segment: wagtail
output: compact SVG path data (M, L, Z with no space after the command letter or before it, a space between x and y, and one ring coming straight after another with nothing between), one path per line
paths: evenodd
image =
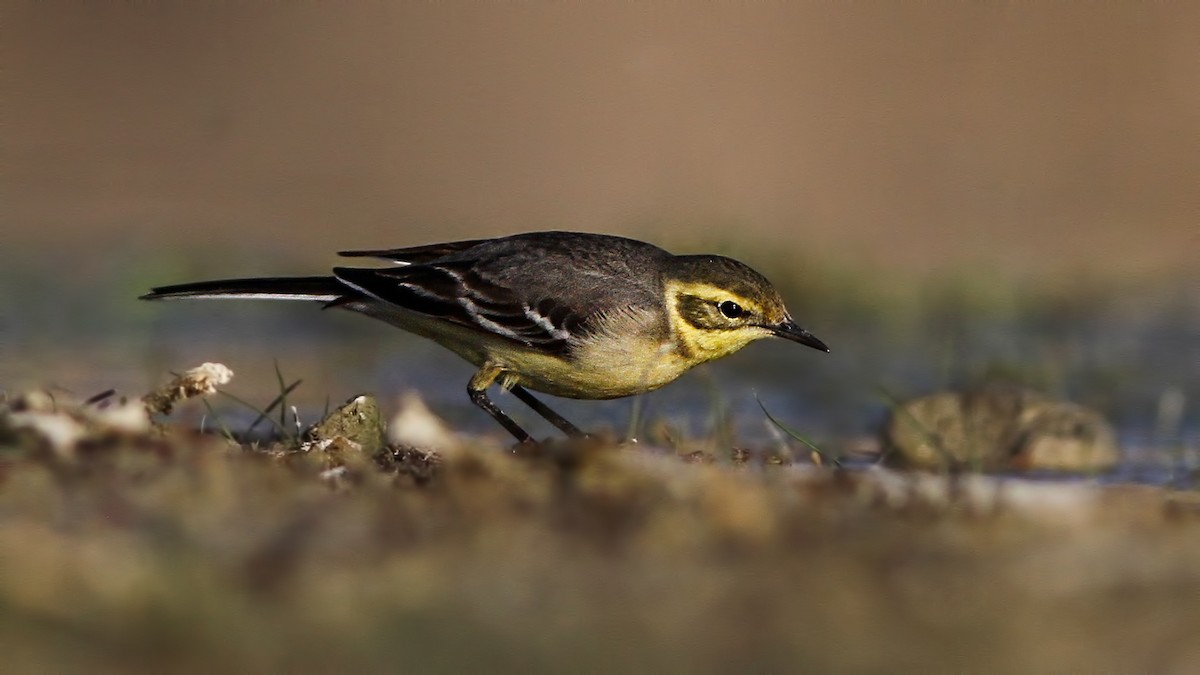
M207 281L155 288L142 299L225 298L314 301L374 317L441 344L479 368L468 384L469 398L522 443L531 436L491 401L486 390L497 382L566 435L581 435L579 429L529 393L527 389L575 399L610 399L648 392L669 383L694 366L732 354L754 340L775 336L828 352L826 345L794 322L773 284L742 262L716 255L674 255L654 245L618 236L555 231L382 250L345 251L339 256L380 258L396 265L384 268L334 267L332 276L278 277Z

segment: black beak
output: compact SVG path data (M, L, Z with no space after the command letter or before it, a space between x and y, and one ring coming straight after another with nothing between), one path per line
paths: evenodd
M788 319L770 328L775 335L828 353L831 350L820 340L806 330L800 327L792 319Z

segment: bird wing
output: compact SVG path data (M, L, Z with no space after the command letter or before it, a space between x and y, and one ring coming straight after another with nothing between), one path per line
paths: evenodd
M337 255L345 257L367 257L380 259L402 264L421 264L431 262L451 254L460 252L490 241L489 238L440 243L412 247L389 249L361 250L340 251Z
M656 271L670 254L649 244L619 237L575 233L541 232L484 240L466 241L373 253L410 264L385 269L334 268L338 281L379 301L438 318L552 354L566 353L574 340L593 329L601 316L630 309L657 309L662 303L662 283Z
M514 289L488 279L470 264L444 262L425 265L413 264L395 268L373 269L339 267L334 269L335 278L351 288L383 302L470 328L488 334L501 337L552 354L562 353L568 346L568 341L584 323L586 313L578 311L559 300L548 297L533 301Z

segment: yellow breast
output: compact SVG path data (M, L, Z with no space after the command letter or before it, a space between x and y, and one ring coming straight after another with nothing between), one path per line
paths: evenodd
M553 395L581 399L607 399L627 396L654 390L674 380L694 364L682 356L659 318L646 310L624 308L594 320L590 332L575 342L568 357L561 358L519 351L498 356L524 386Z

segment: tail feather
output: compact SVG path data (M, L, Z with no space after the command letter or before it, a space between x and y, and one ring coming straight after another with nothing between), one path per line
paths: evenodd
M358 295L355 291L346 287L331 276L309 277L286 277L235 279L206 281L158 287L139 298L145 300L180 299L248 299L291 300L331 302L339 301L348 295Z

